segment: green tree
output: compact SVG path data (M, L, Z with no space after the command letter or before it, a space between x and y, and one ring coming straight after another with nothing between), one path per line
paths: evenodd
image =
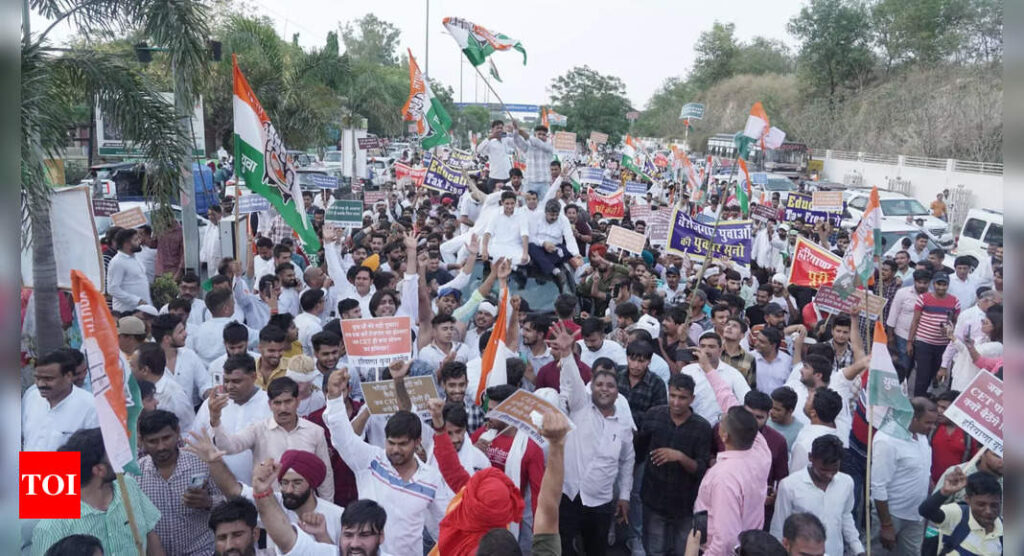
M397 50L400 33L399 29L390 23L379 19L374 14L370 13L365 16L345 25L343 29L342 37L346 51L354 61L367 63L373 65L398 65Z
M755 37L751 42L741 44L735 59L733 74L751 74L758 75L768 73L788 74L795 69L795 61L788 46L777 39L770 39L763 37Z
M565 74L554 79L551 85L551 101L556 112L567 116L567 130L577 133L578 139L585 140L593 130L609 134L609 144L616 144L628 128L628 122L624 117L631 108L624 84L619 77L603 75L585 65L574 67Z
M689 79L700 89L705 89L721 80L732 76L735 72L735 64L740 47L734 35L736 25L732 23L725 24L715 21L711 30L702 32L694 46L694 50L696 57Z
M870 15L865 5L859 2L853 3L840 0L811 0L810 5L802 8L799 14L790 20L787 30L802 41L798 59L798 72L809 94L825 94L830 106L841 100L845 89L862 87L870 76L873 64L873 54L869 43L871 35Z
M697 87L690 82L677 77L667 79L651 97L635 125L637 135L661 137L672 139L681 139L685 134L685 127L679 117L682 106L688 102L693 101L698 92Z
M175 109L159 94L163 90L146 79L130 52L112 54L91 49L53 50L47 36L58 22L73 22L83 37L116 23L149 39L151 45L162 47L176 69L178 93L186 106L192 106L196 85L207 74L206 9L202 3L161 0L122 2L115 0L34 0L32 8L54 24L33 35L31 16L23 22L21 57L21 188L23 223L22 242L31 244L37 333L35 351L43 354L64 344L58 306L57 274L50 217L50 193L54 184L49 182L43 159L60 157L67 138L67 128L75 123L74 106L96 102L127 139L138 145L147 161L146 196L158 205L156 224L169 217L171 200L178 196L182 171L190 162L191 138L185 133Z

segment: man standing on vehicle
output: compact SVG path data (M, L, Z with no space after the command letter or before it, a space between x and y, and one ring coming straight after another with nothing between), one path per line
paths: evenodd
M526 152L526 159L527 163L525 180L526 184L526 191L536 192L539 198L544 198L548 188L553 180L549 179L550 171L550 164L553 158L553 147L552 142L548 140L549 129L543 125L536 126L534 130L534 136L530 137L527 131L519 128L515 121L512 122L513 128L516 132L515 143L518 148Z
M486 183L481 184L481 190L488 194L494 192L496 187L508 181L510 171L513 166L507 152L513 148L512 139L505 136L504 123L500 120L494 120L491 124L491 131L489 136L477 146L477 153L487 157L489 171Z

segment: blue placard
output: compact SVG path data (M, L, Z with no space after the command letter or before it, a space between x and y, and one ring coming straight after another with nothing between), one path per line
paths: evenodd
M812 194L806 193L790 192L787 197L785 204L785 221L790 222L794 221L798 218L802 218L807 223L812 225L822 221L830 221L834 228L839 228L841 225L843 212L845 212L846 204L844 200L843 211L839 212L831 212L811 210L812 202Z
M310 186L322 189L337 189L339 186L339 181L337 177L325 174L313 173L305 173L302 177L301 183Z
M750 174L750 180L752 185L767 185L768 182L767 173L763 172L754 172Z
M446 164L435 157L430 156L426 156L423 161L424 165L427 169L422 184L425 187L432 189L441 193L450 193L456 195L460 195L465 192L468 187L468 179L465 173Z
M625 184L625 191L626 195L639 196L641 197L647 195L647 185L641 182L627 181Z
M668 249L698 257L706 257L710 248L713 259L726 259L743 266L749 265L751 258L752 236L752 220L719 222L717 227L713 223L704 223L690 218L685 212L677 209L674 215L673 225L668 242Z
M247 214L255 212L261 212L270 210L270 204L267 199L257 194L247 194L241 196L238 203L239 213L242 214Z
M604 195L606 195L614 193L620 189L620 185L618 181L608 178L604 178L601 183L596 186L596 191Z
M604 180L604 170L600 168L589 167L579 168L579 183L583 185L589 185L600 186Z

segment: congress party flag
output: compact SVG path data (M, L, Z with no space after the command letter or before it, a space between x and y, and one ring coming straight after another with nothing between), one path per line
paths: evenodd
M506 354L512 352L506 347L505 340L510 310L509 290L507 286L502 289L501 303L495 323L491 331L491 335L481 357L481 373L476 391L475 402L479 406L482 402L482 397L488 387L507 383Z
M567 116L557 113L550 109L549 108L547 112L548 120L551 125L555 125L563 127L567 126Z
M743 133L747 137L757 140L762 139L769 130L770 121L761 102L757 101L752 107L749 115Z
M503 34L494 32L461 18L451 17L445 17L442 22L447 31L455 40L468 60L475 66L481 66L495 51L519 50L523 57L523 64L526 65L526 51L520 42Z
M881 255L881 214L878 190L875 186L870 193L869 200L862 217L853 234L848 248L836 276L833 287L842 299L846 299L857 286L858 278L861 285L867 285L875 268L874 257Z
M887 336L880 321L875 321L867 388L866 405L870 411L870 422L876 428L898 438L910 439L908 428L914 412L907 395L900 381L887 346Z
M136 442L137 419L142 408L141 395L138 385L120 353L115 320L106 303L104 296L80 270L71 270L72 289L78 321L82 336L82 347L88 364L94 398L105 450L111 465L115 473L129 472L136 475L142 475L136 460L137 447Z
M623 150L621 161L621 165L625 168L631 171L638 176L653 182L654 180L640 168L642 153L637 149L635 140L627 134L625 140L625 146Z
M288 159L286 147L238 66L237 56L232 54L234 91L233 106L235 156L237 172L250 190L267 199L302 241L306 253L316 253L320 248L320 243L312 222L307 216L302 204L301 187L294 168Z
M435 97L426 78L421 72L410 50L409 49L410 94L403 108L403 114L404 120L414 122L417 134L420 138L422 148L427 150L450 142L449 131L452 125L452 120L443 107L439 99Z

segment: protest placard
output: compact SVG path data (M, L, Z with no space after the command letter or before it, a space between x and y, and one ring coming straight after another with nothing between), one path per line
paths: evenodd
M364 399L371 415L391 415L399 411L396 388L393 380L372 382L363 382L362 387ZM440 397L436 385L432 376L407 377L404 379L406 390L415 409L423 416L429 416L427 400Z
M542 446L546 446L546 440L540 434L540 427L533 422L532 413L535 412L541 415L560 410L556 407L533 393L520 389L487 412L486 418L503 422L529 435L531 439ZM569 420L570 430L575 430L575 425Z
M590 140L597 144L606 144L609 138L608 134L595 131L592 131L590 135Z
M422 184L423 186L441 193L448 193L456 195L460 195L465 192L468 187L468 179L466 175L463 171L455 169L436 158L436 157L426 157L424 162L426 169Z
M1003 457L1003 381L983 369L974 378L944 413L945 417L984 446L1000 457Z
M133 208L115 213L110 215L111 225L124 228L135 228L147 224L147 219L141 207L133 207Z
M453 168L464 170L468 170L475 167L475 162L473 154L469 152L456 149L454 149L448 154L447 164Z
M334 200L328 208L325 214L324 222L331 222L334 226L342 228L358 228L362 227L363 202L359 200Z
M645 220L646 226L646 233L652 244L661 245L667 244L668 238L671 230L672 218L672 210L666 207L663 207L651 212L649 218Z
M704 104L698 103L687 103L682 107L679 119L702 119L705 109Z
M92 200L93 214L97 217L108 217L120 211L119 203L118 199L114 198L101 199L93 198Z
M837 212L830 212L814 210L812 206L813 201L811 193L789 192L785 204L785 221L790 222L802 217L805 222L812 225L819 222L828 221L837 228L841 225L842 217L842 208Z
M609 195L614 193L620 189L620 185L619 181L609 178L604 178L602 182L595 187L596 191L604 195Z
M571 152L575 152L576 148L576 133L563 131L559 131L554 133L553 144L553 149L557 151Z
M240 214L248 214L256 212L261 212L270 210L270 204L268 200L260 195L256 194L248 194L240 196L238 208Z
M627 181L625 184L625 191L626 195L634 196L638 197L642 197L646 196L647 190L647 185L642 182Z
M749 265L751 257L751 220L720 222L716 228L713 223L703 223L692 219L683 211L676 209L672 218L672 227L668 243L668 250L701 259L711 252L713 259L732 261L739 265Z
M816 191L812 193L812 209L816 211L831 212L837 212L841 213L843 209L843 195L842 191Z
M844 301L830 285L819 286L813 301L816 307L821 311L834 314L843 313L852 315L856 312L860 316L874 320L881 319L887 300L883 297L868 293L867 308L865 312L864 290L855 290Z
M604 170L600 168L588 167L583 167L578 170L579 176L578 180L581 185L585 185L598 186L602 184L604 180Z
M793 254L793 260L789 276L789 285L808 286L814 288L832 284L842 260L825 248L799 235Z
M623 218L625 214L624 197L624 192L620 190L610 195L602 195L593 189L589 191L588 208L591 215L601 214L603 218L615 219L619 219Z
M347 355L351 364L362 366L375 367L385 366L394 361L408 359L411 354L411 325L409 316L407 316L346 320L341 320L341 326Z
M301 185L305 187L312 187L322 189L337 189L340 183L337 176L316 172L303 172L299 171L299 177Z
M758 222L764 223L776 218L777 214L777 210L769 205L757 204L752 204L750 207L750 218Z
M609 247L618 248L638 255L642 253L645 245L646 239L646 235L618 226L611 226L607 239L607 244Z
M357 145L360 150L374 149L380 147L380 140L375 137L361 137L357 139Z
M376 190L378 191L363 191L363 200L366 207L372 207L376 203L380 201L384 201L386 198L386 191Z

